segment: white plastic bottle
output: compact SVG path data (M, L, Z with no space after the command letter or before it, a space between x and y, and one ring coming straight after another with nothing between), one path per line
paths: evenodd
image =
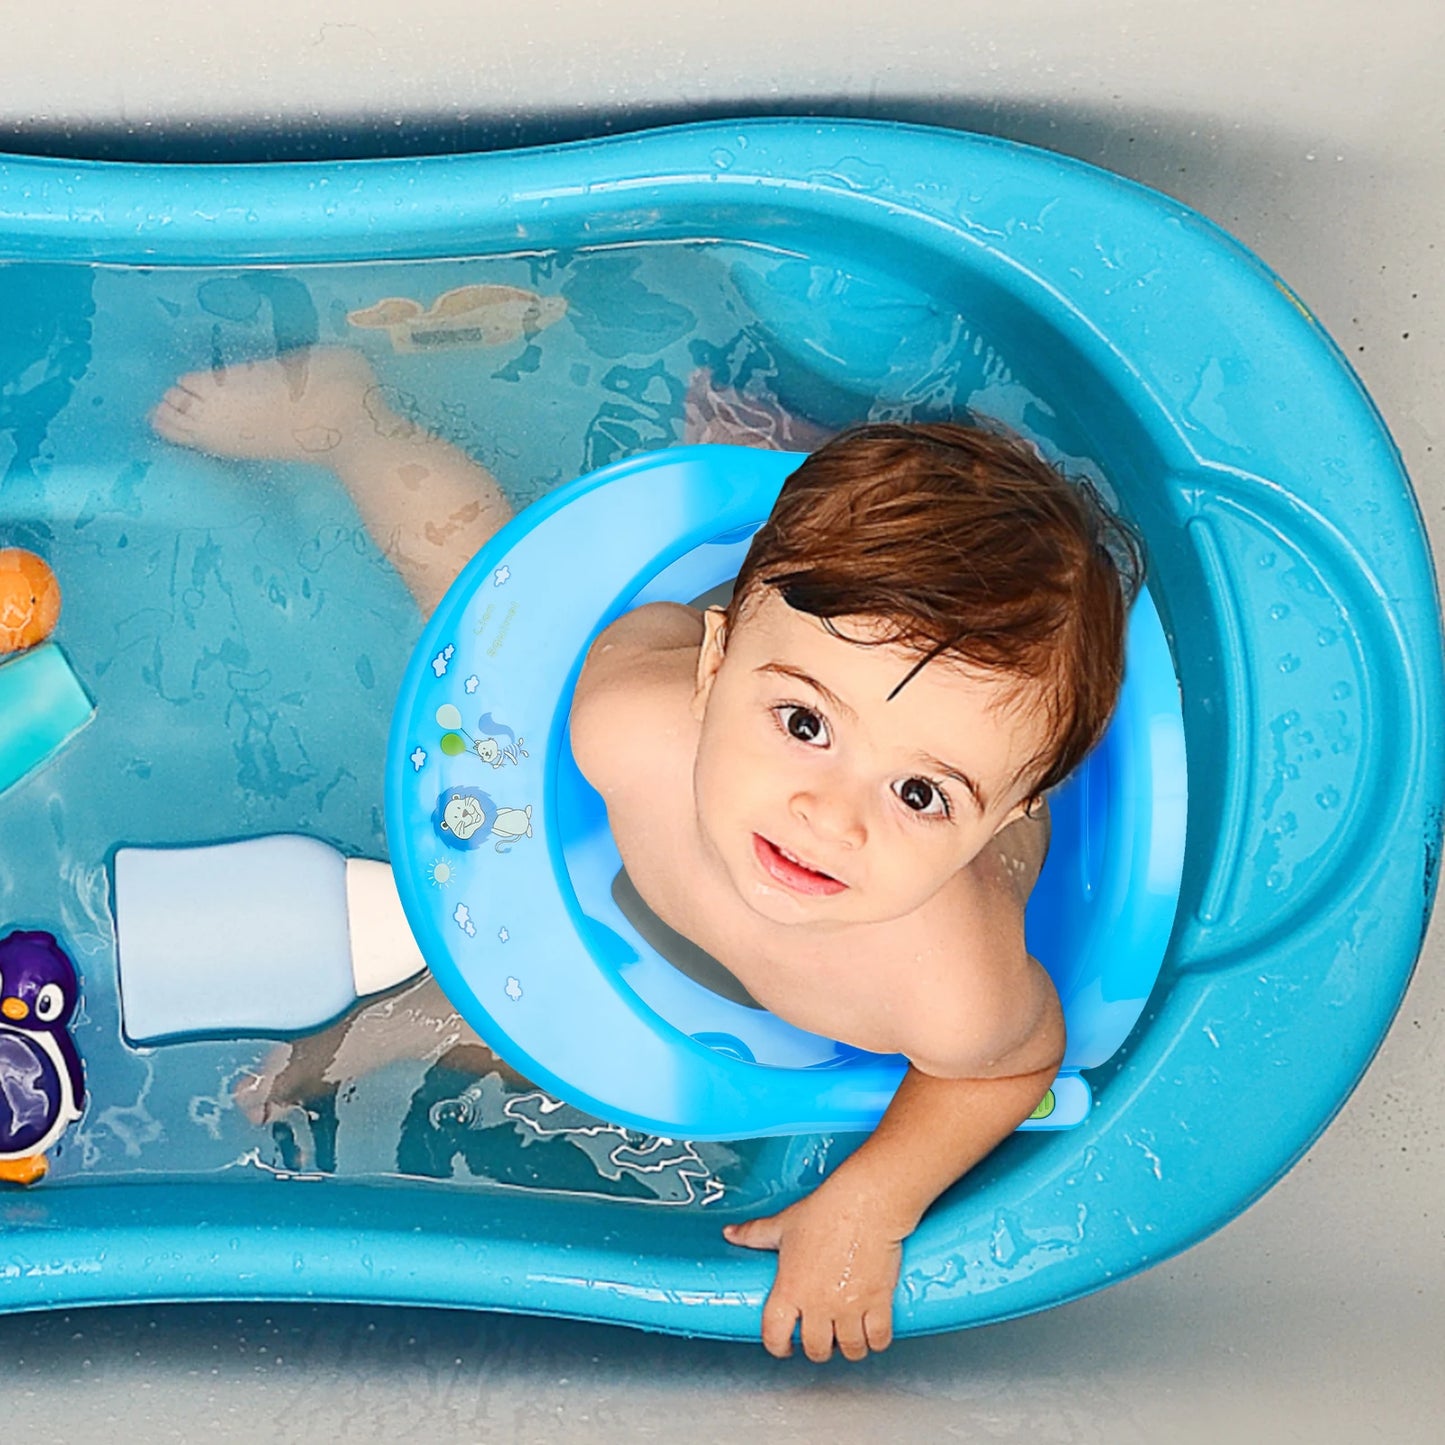
M151 1045L184 1038L293 1034L321 1026L367 995L392 987L426 968L407 924L389 864L368 859L348 859L323 841L296 835L273 835L234 843L173 849L123 848L114 857L114 893L123 1029L132 1044Z

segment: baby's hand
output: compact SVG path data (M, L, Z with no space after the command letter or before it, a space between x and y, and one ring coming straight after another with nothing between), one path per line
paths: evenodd
M791 1355L794 1328L800 1316L802 1348L810 1360L820 1363L830 1360L835 1340L844 1357L853 1362L887 1348L892 1341L891 1299L899 1276L904 1233L859 1210L839 1210L821 1190L775 1215L724 1227L723 1235L731 1244L779 1252L778 1270L763 1313L762 1340L769 1352L780 1359Z

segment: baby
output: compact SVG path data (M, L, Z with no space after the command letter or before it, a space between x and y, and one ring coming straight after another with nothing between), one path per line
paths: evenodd
M1048 846L1042 796L1071 771L1102 733L1121 684L1126 590L1111 544L1136 568L1134 550L1087 490L1070 486L1017 437L966 427L882 425L858 429L821 446L791 477L749 552L726 610L653 604L621 617L597 638L580 676L571 719L577 764L605 799L613 835L633 885L662 920L715 956L761 1004L798 1026L868 1050L904 1054L912 1065L876 1132L812 1194L777 1215L724 1229L731 1243L780 1251L778 1274L764 1313L763 1340L774 1354L787 1355L797 1323L809 1358L827 1359L835 1342L849 1360L887 1346L901 1244L936 1197L1028 1118L1052 1082L1065 1050L1062 1012L1049 976L1024 950L1024 909Z
M776 1356L790 1353L796 1328L811 1360L886 1349L903 1242L935 1199L1017 1127L1046 1094L1064 1054L1063 1016L1048 974L1026 953L1022 917L1048 845L1044 798L1102 735L1121 683L1126 599L1138 553L1086 489L1069 485L1018 438L976 427L883 425L855 430L821 446L793 475L749 553L726 610L653 603L617 620L595 642L578 683L571 721L576 762L606 801L611 829L633 885L658 917L717 958L759 1003L796 1025L865 1049L906 1055L911 1067L877 1130L809 1196L777 1214L724 1229L730 1243L779 1252L778 1272L763 1315L763 1342ZM508 515L494 480L465 455L394 416L359 355L316 349L270 362L182 378L152 418L161 436L222 455L326 461L348 487L370 532L429 611L461 566ZM438 1046L478 1052L477 1038L452 1021L437 1029Z

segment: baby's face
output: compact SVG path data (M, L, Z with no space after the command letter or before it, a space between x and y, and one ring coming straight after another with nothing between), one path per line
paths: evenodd
M1043 740L1044 720L1013 695L1013 681L938 660L926 664L890 702L888 696L915 665L918 656L893 645L861 646L844 638L870 634L867 621L839 620L840 638L768 589L748 607L729 636L721 637L721 613L709 612L693 709L702 724L693 782L701 833L747 904L774 923L854 924L897 919L917 909L981 850L998 830L1021 815L1028 798L1022 771Z

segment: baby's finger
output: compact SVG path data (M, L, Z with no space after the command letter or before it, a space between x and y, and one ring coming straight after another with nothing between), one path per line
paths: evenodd
M778 1216L771 1216L723 1226L723 1236L729 1243L742 1247L761 1250L778 1250L781 1244L782 1231Z
M794 1328L800 1313L797 1305L774 1290L764 1308L762 1324L762 1337L765 1348L776 1358L786 1358L792 1355Z
M804 1310L801 1334L801 1341L807 1358L815 1363L825 1363L831 1358L834 1342L834 1323L830 1310L816 1309Z
M855 1310L842 1315L834 1321L834 1329L838 1347L844 1358L851 1362L861 1361L868 1356L869 1348L862 1315Z
M891 1300L884 1300L881 1304L866 1308L863 1317L863 1327L868 1345L874 1352L880 1352L889 1348L893 1339L893 1331L891 1309Z

